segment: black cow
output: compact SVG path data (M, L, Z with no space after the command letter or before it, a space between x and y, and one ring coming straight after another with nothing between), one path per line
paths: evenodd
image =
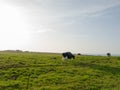
M66 58L69 59L73 59L71 58L75 59L75 56L70 52L64 52L66 53L62 53L63 58L66 59Z
M111 53L107 53L107 56L110 57L111 55Z

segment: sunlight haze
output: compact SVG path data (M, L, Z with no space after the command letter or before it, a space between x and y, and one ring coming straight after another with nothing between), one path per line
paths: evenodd
M120 0L0 0L0 50L17 50L15 49L23 50L45 52L59 52L70 51L76 53L86 53L103 54L109 52L110 52L114 54L120 54L120 40L119 42L120 34Z

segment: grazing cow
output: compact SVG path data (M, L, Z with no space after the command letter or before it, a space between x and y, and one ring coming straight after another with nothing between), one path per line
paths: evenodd
M78 53L78 55L81 55L81 53Z
M64 52L66 53L62 53L63 58L66 59L73 59L71 58L75 59L75 56L70 52Z
M111 53L107 53L107 56L110 57L111 55Z

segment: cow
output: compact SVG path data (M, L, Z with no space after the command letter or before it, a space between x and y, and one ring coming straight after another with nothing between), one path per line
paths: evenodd
M107 53L107 56L110 57L111 55L111 53Z
M111 53L107 53L108 59L109 61L111 58Z
M75 59L75 56L70 52L64 52L66 53L62 53L62 57L65 59Z

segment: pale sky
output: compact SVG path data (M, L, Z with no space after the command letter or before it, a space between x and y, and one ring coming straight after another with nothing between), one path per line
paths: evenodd
M120 54L120 40L119 42L120 36L120 0L0 0L0 50L16 50L16 49L33 51L46 52L61 52L70 51L74 53L86 53L103 54L109 52L110 52L114 54Z

